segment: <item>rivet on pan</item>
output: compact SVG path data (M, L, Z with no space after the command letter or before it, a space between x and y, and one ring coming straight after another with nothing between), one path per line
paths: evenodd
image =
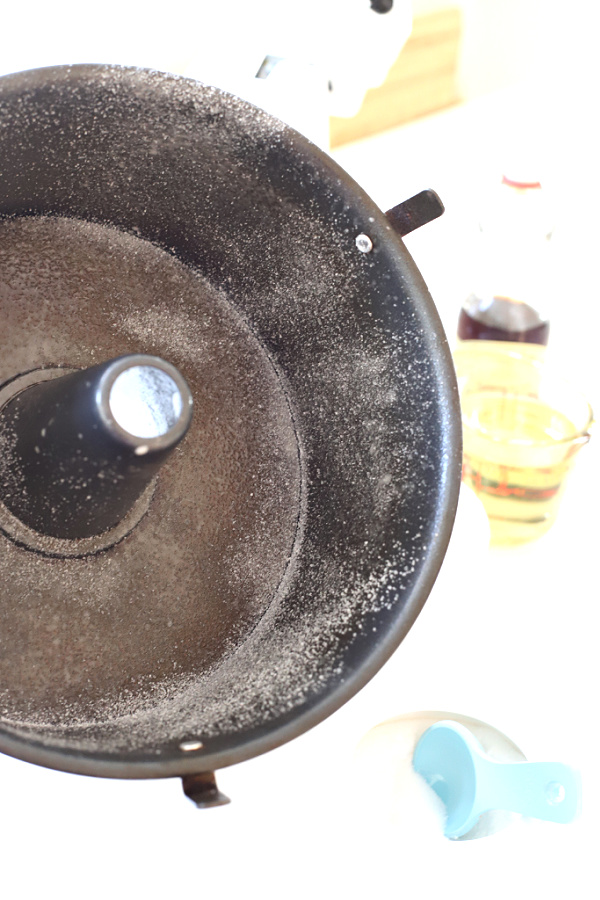
M179 749L184 752L188 752L198 750L204 747L202 741L196 740L187 740L189 741L184 741L179 744Z
M373 249L373 245L372 241L368 235L361 233L356 237L355 242L358 250L364 253L368 253Z

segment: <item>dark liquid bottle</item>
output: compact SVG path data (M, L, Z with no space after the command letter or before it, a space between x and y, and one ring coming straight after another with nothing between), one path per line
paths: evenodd
M546 196L539 181L520 181L504 176L489 196L480 219L478 241L473 247L473 291L464 303L459 315L457 333L458 340L479 340L506 341L544 345L548 343L550 327L547 310L553 290L550 245L552 222Z
M472 296L464 305L460 312L457 333L458 338L462 340L471 340L476 339L532 343L546 345L549 337L549 322L543 319L533 307L506 297L493 297L490 303L484 306L478 298Z

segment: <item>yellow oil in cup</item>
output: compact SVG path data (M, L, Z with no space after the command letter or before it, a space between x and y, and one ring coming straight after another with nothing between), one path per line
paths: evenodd
M556 516L568 472L572 467L576 453L589 440L593 411L584 396L560 377L545 361L545 348L508 342L464 341L455 351L454 356L461 398L464 450L463 455L463 481L473 489L484 505L490 522L492 544L522 543L539 537L549 529Z

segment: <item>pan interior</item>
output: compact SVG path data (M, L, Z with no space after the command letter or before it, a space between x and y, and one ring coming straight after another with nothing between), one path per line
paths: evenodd
M55 558L25 549L0 532L0 578L3 588L0 640L0 713L5 723L38 729L89 724L127 715L210 671L246 639L276 597L292 555L299 523L301 478L299 447L291 411L279 372L238 311L200 275L151 243L107 226L69 219L39 216L8 219L0 223L0 308L5 334L0 361L0 384L30 369L85 367L126 353L151 353L176 365L190 386L194 400L193 422L186 439L160 473L149 511L129 536L107 551L81 558ZM6 473L0 466L0 488Z
M82 367L122 353L154 353L177 366L192 389L195 403L192 430L161 473L150 508L126 539L108 551L76 560L41 558L0 536L0 747L16 756L80 772L141 777L229 765L290 739L329 714L367 682L403 639L426 599L447 544L460 481L460 422L450 354L427 290L413 262L381 213L349 178L298 134L243 102L212 88L153 72L96 66L33 71L0 79L2 190L0 194L0 272L3 325L0 381L35 368ZM181 750L182 744L202 744L201 761ZM361 253L355 241L368 233L373 251Z

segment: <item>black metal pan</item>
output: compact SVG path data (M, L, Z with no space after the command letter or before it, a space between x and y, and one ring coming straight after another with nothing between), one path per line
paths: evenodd
M39 534L15 520L0 476L0 750L33 763L85 774L120 777L186 776L187 791L202 802L218 799L209 773L271 749L317 724L355 694L397 648L425 602L445 554L457 502L461 456L457 390L450 354L434 304L399 235L440 212L431 193L383 214L345 172L303 137L252 106L212 88L152 71L79 65L20 73L0 79L0 406L35 382L84 369L127 354L152 354L177 367L191 389L195 408L188 435L165 462L132 528L81 539Z

